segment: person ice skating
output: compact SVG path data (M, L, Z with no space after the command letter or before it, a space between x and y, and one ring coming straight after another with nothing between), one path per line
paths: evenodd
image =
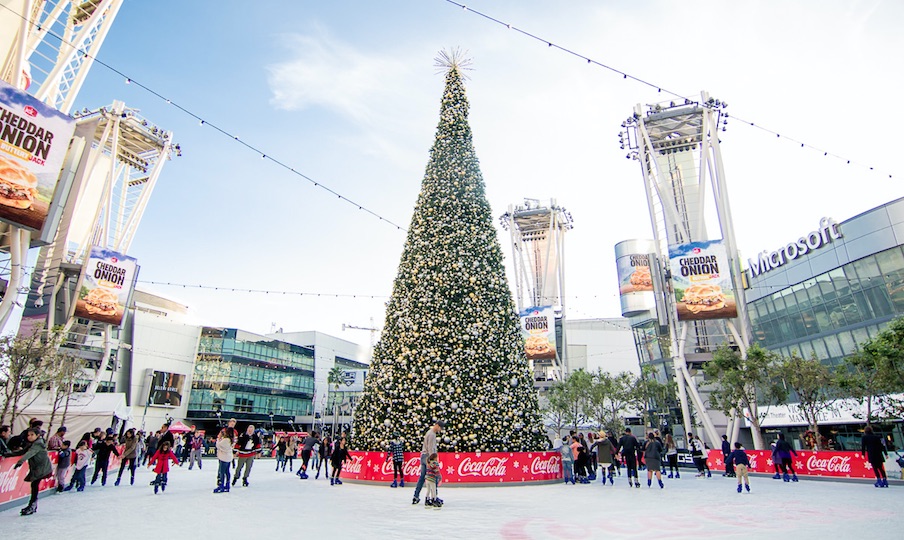
M202 457L204 449L204 438L202 434L196 432L192 437L190 444L189 465L189 470L191 470L196 462L200 471L202 468Z
M573 437L571 447L574 453L574 462L575 476L578 483L586 484L589 483L587 468L589 463L588 452L578 436Z
M136 461L138 456L138 444L139 440L135 435L135 430L131 428L125 432L123 442L122 460L118 475L114 485L117 486L120 484L124 470L128 467L130 474L130 485L134 485L136 465Z
M443 506L443 501L439 499L437 489L441 479L440 465L438 461L438 455L435 453L429 456L427 462L427 471L426 482L427 492L425 500L425 508L433 508L438 509Z
M237 464L232 484L235 484L243 470L242 483L243 487L249 487L248 479L253 465L254 460L261 448L262 442L260 438L255 432L254 425L249 425L246 430L238 439L235 447L237 459Z
M592 432L588 432L586 436L586 445L588 452L588 464L587 469L589 482L595 481L597 476L598 460L597 448L596 448L595 443L596 435Z
M644 460L646 464L647 476L647 483L650 488L652 484L652 478L654 474L657 478L658 484L661 489L665 487L662 480L661 469L661 461L664 450L662 443L656 438L653 432L647 433L647 440L643 448L644 454Z
M797 457L797 453L785 439L784 434L780 433L776 442L775 453L775 457L779 462L782 472L782 479L786 482L792 481L799 482L792 464L792 454ZM789 470L792 476L789 479Z
M148 461L156 453L159 443L159 437L157 432L151 432L147 437L145 441L146 446L145 461Z
M573 453L570 447L565 443L567 439L566 437L561 440L557 438L553 444L553 449L560 453L563 471L563 477L565 484L574 484L574 464Z
M97 480L99 475L101 476L101 485L105 486L107 478L107 471L109 464L110 455L113 454L120 457L120 453L116 447L113 435L106 435L102 443L97 446L94 451L95 455L95 467L93 476L91 482L92 486Z
M701 440L692 433L688 433L688 440L692 458L698 471L696 477L702 477L706 476L706 459L704 453L705 448Z
M293 470L294 459L295 459L297 452L298 442L297 438L293 436L294 437L290 437L286 445L285 459L282 465L283 472L287 463L288 463L289 467L289 471L292 472ZM318 447L318 443L315 443L314 447ZM312 448L312 454L314 453Z
M722 435L721 448L723 455L723 460L725 467L725 471L722 476L730 477L734 477L735 475L733 468L729 462L728 457L732 452L730 444L728 440L727 435Z
M226 427L217 435L216 452L219 465L217 479L217 487L212 491L216 493L230 492L231 465L234 458L233 447L233 440L231 434L231 428Z
M40 482L53 474L52 465L47 453L46 446L38 428L30 428L26 433L27 449L13 467L17 469L27 462L29 466L29 471L24 480L30 484L31 494L28 505L20 511L20 515L31 515L37 511L37 502Z
M637 463L636 455L640 446L636 438L632 433L630 428L626 428L624 434L619 441L618 448L618 452L624 459L629 482L629 486L640 487L638 476Z
M170 441L165 441L158 446L158 449L148 462L148 468L154 467L153 469L156 474L155 480L151 483L154 487L154 493L157 494L159 490L165 492L168 480L169 462L171 461L178 466L180 460L171 449Z
M427 458L432 454L437 453L437 447L436 436L445 426L445 422L441 420L436 420L432 426L426 432L423 440L420 458L420 464L421 464L419 477L412 500L412 504L418 504L420 501L419 496L424 484L426 476L426 466Z
M329 463L331 458L332 448L332 441L329 436L325 436L321 442L319 450L320 459L317 465L317 470L315 475L315 479L319 479L320 469L322 465L325 470L325 476L329 478L330 474Z
M307 472L308 465L314 445L319 443L319 433L314 432L304 439L301 454L301 463L297 475L302 479L310 478Z
M63 492L65 487L65 478L72 461L71 441L64 440L60 449L57 453L57 465L54 472L55 483L57 492Z
M878 481L873 486L881 488L885 488L889 487L884 463L887 456L887 450L881 437L875 434L872 427L868 425L864 430L864 434L861 440L861 453L866 456Z
M47 442L47 451L58 451L62 449L62 444L65 438L67 430L66 426L61 426L54 435L49 438Z
M340 476L344 462L350 460L351 456L346 447L346 439L344 437L339 440L338 448L334 449L331 456L332 468L333 468L330 485L341 485L342 483Z
M86 483L86 473L92 454L88 447L88 441L81 440L77 444L75 452L75 466L72 477L69 484L63 491L71 491L74 487L78 491L84 491Z
M404 446L400 434L396 432L389 444L389 451L387 454L387 461L392 460L393 466L393 483L389 486L393 488L400 487L404 487L403 464L404 466Z
M669 472L668 477L669 479L673 478L673 472L674 474L674 478L680 478L680 472L678 468L678 452L677 445L671 434L667 434L665 438L665 442L666 456L669 468Z
M731 465L738 482L737 489L737 493L742 493L742 482L748 493L750 492L749 477L748 470L750 466L749 459L740 442L736 442L734 445L735 448L726 459L726 463Z
M284 470L285 456L288 442L286 437L278 437L275 447L276 449L276 466L275 471L280 471L280 467Z
M606 484L607 477L611 485L614 485L614 474L612 468L614 449L610 440L605 431L601 431L598 438L594 443L592 449L597 457L602 484Z

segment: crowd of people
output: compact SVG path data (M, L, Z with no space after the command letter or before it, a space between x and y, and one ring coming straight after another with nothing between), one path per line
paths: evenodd
M192 426L187 433L174 434L166 422L158 431L146 434L131 427L118 436L112 428L97 428L82 435L73 449L65 427L60 427L47 439L41 419L33 418L21 434L12 437L10 426L0 426L0 458L17 458L16 469L27 462L30 470L24 480L30 484L31 496L21 515L36 513L40 482L54 475L57 492L84 491L87 483L87 470L93 459L94 469L90 483L106 486L112 455L121 460L114 485L120 486L125 472L130 485L134 485L136 467L146 465L156 474L151 483L155 494L166 490L170 465L202 469L202 457L210 445L215 447L218 464L215 493L226 493L241 479L243 487L247 487L255 459L268 449L275 458L275 472L292 471L300 454L296 475L306 481L311 472L317 480L323 470L331 485L341 485L342 465L351 458L347 433L343 432L335 441L316 432L299 437L295 435L277 436L265 442L261 432L249 424L241 434L236 428L236 420L231 418L213 439ZM600 477L603 485L613 485L624 468L629 487L640 488L639 470L646 470L647 487L653 487L654 476L659 489L664 489L663 473L668 466L667 479L680 478L678 447L672 435L652 430L641 441L627 428L619 438L606 431L570 434L553 443L553 448L561 454L565 484L588 484ZM438 419L425 433L420 452L420 473L411 503L419 504L422 488L427 487L425 507L438 509L444 505L438 495L438 487L442 478L438 455L436 437L446 425ZM737 477L737 492L750 491L749 474L750 461L741 443L730 444L724 435L721 444L725 468L723 476ZM882 439L867 425L862 438L861 450L876 475L875 487L889 487L884 464L888 454ZM791 482L799 481L792 463L797 452L780 433L772 446L773 478ZM403 487L404 444L395 432L386 450L386 460L393 462L393 487ZM697 477L712 477L706 457L708 447L695 435L687 433L688 449L697 469ZM54 453L58 464L55 470L49 456ZM74 470L67 484L70 466Z

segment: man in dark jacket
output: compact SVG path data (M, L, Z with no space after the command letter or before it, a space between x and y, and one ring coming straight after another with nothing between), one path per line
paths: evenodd
M164 423L159 431L158 446L162 445L163 442L170 442L170 448L175 448L175 440L172 432L169 431L170 423Z
M115 445L115 439L113 435L107 435L102 444L98 445L94 450L95 454L95 468L91 484L93 485L97 480L99 474L102 474L101 481L102 486L105 486L107 477L107 471L111 454L121 455Z
M861 453L866 456L877 478L877 482L873 486L887 489L888 483L884 463L887 456L887 451L880 436L875 435L871 426L866 426L861 441Z
M319 435L316 431L304 439L302 451L302 463L297 474L302 479L308 479L307 470L309 461L315 444L319 444Z
M725 466L725 471L722 476L735 477L734 469L732 464L728 458L732 451L731 446L728 440L727 435L722 435L721 448L723 455L723 459Z
M626 465L629 482L629 486L633 483L636 488L640 487L638 476L636 455L640 447L636 438L632 433L630 428L626 428L625 433L618 442L618 451L622 456Z

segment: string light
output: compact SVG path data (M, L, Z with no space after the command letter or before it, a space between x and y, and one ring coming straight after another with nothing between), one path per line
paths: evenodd
M544 44L549 48L555 48L573 56L617 74L622 75L623 79L629 79L654 89L659 93L665 93L683 99L684 96L655 84L588 57L573 50L558 45L551 41L520 29L484 13L468 7L453 0L444 0L448 3L521 34ZM874 167L853 161L804 142L787 137L783 137L777 132L758 125L753 122L734 117L744 124L788 141L801 144L801 148L822 152L825 157L832 157L844 161L848 164L855 164L874 172ZM888 178L893 178L893 174L888 174Z
M190 289L199 289L241 293L266 294L282 295L287 296L305 296L331 298L378 299L388 299L389 295L376 295L341 293L324 293L259 289L251 289L228 287L215 286L199 284L189 284L139 280L138 283L153 285L179 287Z

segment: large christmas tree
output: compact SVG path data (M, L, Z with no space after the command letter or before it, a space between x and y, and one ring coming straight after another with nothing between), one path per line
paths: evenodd
M448 423L438 440L440 451L532 451L545 449L547 445L521 337L518 320L503 266L503 259L472 140L462 74L463 64L457 57L443 54L439 60L446 72L439 124L388 306L383 332L375 351L363 397L355 411L353 445L360 450L384 449L393 432L401 433L410 451L417 451L424 432L437 419Z

